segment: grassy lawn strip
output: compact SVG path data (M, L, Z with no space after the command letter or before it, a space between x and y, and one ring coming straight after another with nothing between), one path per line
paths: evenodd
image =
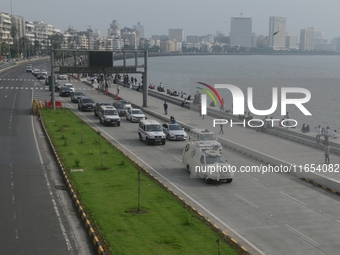
M130 210L137 210L138 202L137 182L138 169L129 159L67 109L52 110L48 109L42 109L41 114L46 128L67 172L78 197L97 232L105 242L101 242L108 253L121 255L126 254L172 254L176 255L183 254L218 254L217 234L197 217L184 208L179 202L145 174L141 173L141 202L143 213L131 213ZM220 245L221 254L238 254L236 250L232 248L226 243L221 240ZM84 172L71 172L70 169L84 169Z

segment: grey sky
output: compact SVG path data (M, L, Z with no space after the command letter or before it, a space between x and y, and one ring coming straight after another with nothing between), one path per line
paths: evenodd
M70 26L78 30L85 30L89 25L93 29L99 29L102 35L107 36L107 30L112 20L117 20L122 27L131 27L139 22L144 26L146 38L156 34L168 34L168 28L183 28L185 36L190 35L196 35L215 34L219 30L229 36L231 17L240 17L240 13L243 12L243 17L252 17L253 32L257 34L268 35L269 25L269 16L281 16L287 18L287 33L300 36L300 29L312 26L325 33L325 38L329 40L340 35L338 25L340 21L339 11L340 1L336 0L231 0L207 0L203 1L183 0L123 0L119 1L105 0L92 1L88 0L28 0L12 0L13 14L24 16L27 21L42 21L64 31ZM11 0L1 0L0 12L11 12Z

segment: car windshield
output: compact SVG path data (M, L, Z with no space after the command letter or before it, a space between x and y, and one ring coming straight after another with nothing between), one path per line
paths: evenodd
M206 164L222 163L226 163L226 160L222 157L224 156L219 155L217 156L213 156L207 155L206 158Z
M92 99L83 99L83 103L93 103Z
M117 104L116 107L116 108L121 109L126 109L126 107L125 106L121 104Z
M120 102L124 104L130 104L130 102L125 100L121 100Z
M106 110L104 114L107 115L118 115L118 112L115 110Z
M216 138L215 134L200 134L200 140L216 140Z
M169 130L182 130L181 126L177 125L169 125Z
M63 85L67 87L73 88L73 85L65 85L67 84Z
M161 125L153 124L149 125L146 126L146 131L161 131L162 130Z
M77 96L83 96L85 94L81 92L75 92L74 95Z
M144 113L140 110L132 110L132 114L142 114Z

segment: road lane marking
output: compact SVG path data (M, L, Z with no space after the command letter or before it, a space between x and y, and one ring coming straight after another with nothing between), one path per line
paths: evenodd
M131 129L127 127L124 127L128 130L131 131Z
M51 185L48 178L46 170L44 166L44 162L42 158L41 153L35 132L34 126L33 115L31 115L31 122L32 130L36 147L40 161L41 167L42 168L46 183L53 205L54 210L56 214L62 234L64 238L67 248L69 251L73 251L73 249L65 228L63 224L59 210L52 190ZM33 100L33 90L32 92L32 102Z
M257 208L259 207L248 200L237 194L235 195L240 198L242 200Z
M284 195L285 196L286 196L291 199L297 202L306 206L307 205L303 202L285 193L281 191L279 192Z
M286 226L300 235L306 239L314 243L314 244L319 245L319 243L318 243L312 239L305 235L299 231L292 227L287 224L285 224Z
M183 161L175 156L173 157L180 162L181 162Z
M256 181L260 181L259 180L245 173L243 174L245 175L252 179Z

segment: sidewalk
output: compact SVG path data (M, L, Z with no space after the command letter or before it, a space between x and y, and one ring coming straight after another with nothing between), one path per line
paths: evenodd
M290 172L295 175L301 178L310 180L328 189L336 191L340 193L340 155L330 153L330 161L332 165L328 165L328 167L333 166L333 171L328 171L327 165L323 165L324 161L324 151L284 139L248 128L237 126L223 125L224 134L219 134L220 126L213 127L213 117L207 116L203 119L199 116L199 112L192 110L167 102L169 106L168 111L168 115L164 115L163 104L165 101L148 95L148 107L143 109L143 94L119 85L119 97L130 101L134 106L163 119L164 121L168 121L170 116L174 116L178 122L185 127L190 126L192 127L208 129L216 133L219 140L223 145L258 159L265 164L269 163L273 165L285 165L290 166ZM109 93L115 95L117 91L117 85L115 84L109 89ZM305 170L296 167L294 172L294 165L299 166L301 165L309 168ZM332 142L338 144L340 139L332 139ZM315 169L319 166L320 171L317 170L313 172L313 164ZM308 136L313 136L313 133L309 133ZM81 79L90 85L85 79Z

